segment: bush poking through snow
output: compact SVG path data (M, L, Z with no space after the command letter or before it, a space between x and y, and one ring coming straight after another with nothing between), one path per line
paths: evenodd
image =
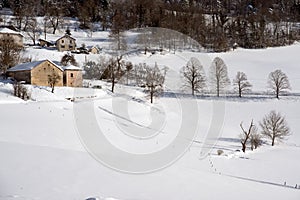
M258 148L258 147L262 145L262 135L258 133L254 133L250 135L250 140L251 148L252 152L253 150Z
M224 151L219 149L218 151L217 149L217 153L219 156L223 154L224 152Z
M24 100L28 100L30 98L29 95L27 88L19 82L15 82L13 85L14 92L14 96L18 97Z

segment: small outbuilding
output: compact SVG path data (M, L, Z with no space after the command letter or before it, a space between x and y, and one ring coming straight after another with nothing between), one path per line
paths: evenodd
M97 46L93 46L93 47L89 49L89 52L93 54L99 54L100 52L100 50Z
M53 74L54 73L58 74L60 77L63 77L63 69L51 61L49 60L40 60L42 61L37 61L19 64L7 70L8 76L13 78L18 81L23 81L28 84L43 86L49 86L48 80L48 76ZM60 79L56 85L57 86L63 86L63 82L62 78Z
M55 44L52 44L54 43L43 39L39 39L39 45L42 47L48 47L55 46Z
M71 87L82 87L83 81L82 73L82 69L76 66L70 65L68 66L63 66L64 73L63 74L63 82L64 86Z

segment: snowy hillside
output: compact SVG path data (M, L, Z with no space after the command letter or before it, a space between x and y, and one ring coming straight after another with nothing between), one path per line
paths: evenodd
M170 199L174 200L215 199L283 199L298 200L300 196L300 135L299 131L300 127L300 77L299 62L300 43L292 46L259 50L238 49L227 53L205 53L184 51L174 53L166 52L162 54L131 54L125 58L137 64L143 62L169 67L166 80L166 94L154 100L154 105L150 104L148 95L144 93L142 88L131 87L117 84L115 94L110 93L110 83L98 82L103 89L71 88L56 88L53 95L48 87L27 86L33 100L24 101L12 96L12 84L0 81L0 156L1 160L0 171L0 200L71 199L82 200L91 197L108 200L157 200ZM221 57L227 65L230 79L234 78L237 71L244 71L253 85L253 92L259 95L247 95L241 99L231 95L227 97L199 96L195 98L177 95L182 92L182 84L179 71L191 57L198 57L207 73L212 60L217 56ZM269 140L265 139L262 147L253 151L247 149L246 153L240 152L241 146L239 137L241 120L247 128L253 118L255 125L271 110L276 110L285 116L292 133L286 140L279 142L272 148ZM281 69L288 75L292 88L291 93L277 101L267 89L267 75L276 69ZM26 48L25 56L31 56L32 60L49 59L59 61L64 53L37 47ZM84 43L88 46L107 44L107 32L94 33L91 38L83 32L76 32L73 36L78 38L78 44ZM75 59L82 65L86 60L98 60L100 55L76 55ZM99 140L89 140L96 126L103 135L96 135ZM134 159L127 159L117 152L133 155ZM139 172L152 172L139 174L128 173L135 169ZM109 152L106 142L116 148ZM144 154L143 160L134 158ZM223 155L217 155L218 150L224 151ZM166 149L167 153L155 156ZM67 100L74 98L74 102Z

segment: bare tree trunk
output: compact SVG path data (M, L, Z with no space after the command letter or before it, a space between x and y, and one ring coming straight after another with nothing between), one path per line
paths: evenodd
M153 98L154 92L153 88L154 90L153 86L151 86L150 91L150 96L151 100L150 101L152 105L153 102Z
M247 132L243 127L241 122L240 126L244 134L244 137L241 142L242 146L242 150L245 154L247 142L250 137L250 136L252 132L252 128L254 127L253 120L252 120L249 128Z
M217 97L221 96L219 95L220 89L219 83L220 84L218 80L217 82Z
M272 141L272 146L274 146L275 142L275 136L273 134Z
M194 97L195 85L194 87L194 82L192 82L192 94Z
M112 67L111 70L111 81L112 83L111 92L114 93L115 80L114 67Z
M245 154L246 148L246 142L241 142L242 146L242 150Z

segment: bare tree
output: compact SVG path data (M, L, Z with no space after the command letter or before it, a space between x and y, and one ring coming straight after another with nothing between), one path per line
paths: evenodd
M125 63L126 73L126 84L128 85L129 84L129 80L131 73L131 72L133 68L133 64L129 61Z
M26 28L28 24L28 20L31 16L35 15L34 10L36 2L35 2L32 0L17 0L19 1L15 1L15 2L12 6L14 13L14 20L18 29L21 30L26 30Z
M165 79L164 75L160 70L157 65L156 63L154 67L151 67L147 65L145 65L146 76L145 79L145 84L148 89L148 91L150 94L150 100L152 104L153 102L153 97L158 95L159 94L163 91L163 86Z
M243 133L242 133L241 137L242 151L245 153L247 145L247 143L250 138L251 134L255 133L256 131L257 133L257 129L254 125L253 120L252 120L248 130L246 131L243 127L242 123L241 121L240 126L241 128Z
M48 81L49 85L51 88L51 92L54 93L54 88L57 83L61 80L61 78L54 70L53 73L50 75L48 75Z
M122 52L126 50L127 50L127 44L126 40L125 35L123 32L115 31L116 32L111 32L109 36L111 38L112 44L112 49L118 52Z
M55 34L59 26L60 25L62 24L64 20L63 17L65 13L64 13L67 6L67 2L66 1L62 1L55 0L51 1L47 1L45 4L45 8L46 6L45 12L47 21L49 21L49 25L53 28L53 32L51 33Z
M210 68L210 80L212 88L216 91L218 98L220 94L220 91L224 90L230 85L230 81L228 77L227 67L223 60L221 58L217 57L213 60L211 67Z
M84 67L85 74L84 72L84 78L89 79L109 79L110 76L108 70L107 70L110 60L105 56L100 56L97 62L91 61L86 62L83 67Z
M195 92L200 92L206 85L206 81L205 74L203 68L203 67L200 62L197 58L192 57L188 62L182 69L181 72L183 76L185 82L185 86L189 87L192 91L192 95L194 95Z
M140 32L137 39L137 43L141 46L142 49L144 49L144 53L146 56L147 51L150 49L151 45L151 36L152 38L151 30L146 28L144 28L139 30Z
M275 92L277 98L279 99L279 95L283 92L287 90L290 90L291 88L287 75L280 70L275 70L275 71L270 73L269 76L268 84L271 89Z
M270 113L263 118L262 122L260 122L260 125L262 129L262 135L263 135L271 139L272 141L272 146L274 146L275 140L276 139L280 140L283 139L290 134L290 130L285 119L281 114L276 112L277 111L271 111Z
M146 71L146 63L140 63L136 65L134 65L133 74L134 72L134 79L136 86L141 86L139 87L145 86L144 79L145 81Z
M84 73L83 75L85 79L100 79L104 70L104 68L99 64L101 63L97 63L93 61L89 61L85 63L84 64Z
M239 97L242 97L242 93L246 92L250 92L251 90L252 85L250 83L247 78L246 74L243 72L239 72L241 71L237 72L236 77L233 81L234 83L235 90L237 90L239 94Z
M123 59L123 58L122 54L121 56L116 56L112 57L106 62L105 67L105 68L100 79L106 79L111 82L111 92L114 93L115 84L117 83L124 74L126 70L126 63Z
M18 63L20 59L20 54L22 50L22 47L18 45L15 41L13 37L9 36L3 36L0 40L0 70L5 74L8 68L12 67Z
M34 18L30 18L29 22L28 20L27 30L27 34L31 39L33 41L33 45L36 45L36 41L40 34L41 29L40 31L37 20Z

